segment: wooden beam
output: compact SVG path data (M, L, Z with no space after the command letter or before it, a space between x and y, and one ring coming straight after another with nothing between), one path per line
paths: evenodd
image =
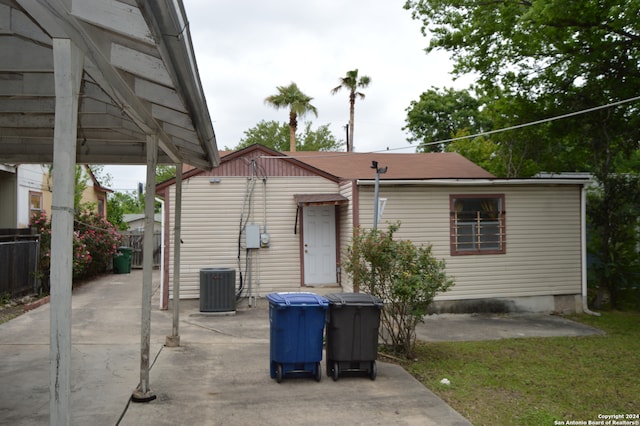
M140 369L140 381L132 396L132 402L149 402L157 397L151 390L149 380L150 364L150 334L152 287L153 255L154 245L153 237L154 227L155 183L155 175L157 162L158 140L157 135L148 135L148 140L146 145L147 153L147 171L145 189L145 215L143 245L143 280L141 322L141 346Z
M70 39L53 39L53 47L56 102L53 164L54 164L51 224L50 325L50 425L71 425L70 403L71 385L71 314L74 202L75 167L76 163L75 152L79 96L84 57L80 49Z
M156 43L148 30L143 17L139 9L119 1L107 0L73 0L71 6L71 14L85 21L97 26L138 40L152 45Z
M179 323L180 299L180 287L181 237L182 193L182 176L183 164L176 164L175 203L174 234L174 239L173 252L174 256L173 291L173 312L172 335L166 337L166 341L165 345L168 347L180 347Z
M110 60L111 64L116 67L132 74L168 87L172 87L173 85L171 78L167 72L162 59L149 55L138 50L129 48L125 46L116 43L112 43L111 47Z

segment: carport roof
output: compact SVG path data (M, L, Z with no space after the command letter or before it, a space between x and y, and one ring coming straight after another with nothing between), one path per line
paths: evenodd
M210 169L219 163L216 141L198 72L183 2L176 0L0 0L0 136L0 163L52 163L53 147L55 96L52 39L57 38L71 39L85 55L80 95L76 160L80 163L111 164L145 164L147 135L158 134L159 140L158 163L186 163L202 169Z

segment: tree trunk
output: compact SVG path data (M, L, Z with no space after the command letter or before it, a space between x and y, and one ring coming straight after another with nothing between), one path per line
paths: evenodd
M353 152L354 148L353 144L354 126L354 119L355 99L355 95L353 92L350 97L350 111L349 128L349 132L347 144L347 152Z
M296 149L296 140L297 120L297 116L294 112L290 112L290 120L289 124L290 128L290 151L295 153Z

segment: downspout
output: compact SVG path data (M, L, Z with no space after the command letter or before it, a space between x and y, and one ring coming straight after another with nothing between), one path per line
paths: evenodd
M587 296L587 251L586 244L587 246L586 229L586 209L587 187L587 183L583 183L581 191L581 264L582 262L581 269L582 299L582 308L584 313L595 316L600 316L600 313L589 310Z
M166 309L164 298L163 296L165 291L164 274L164 251L165 247L164 240L165 231L164 228L165 212L165 208L164 199L156 197L155 201L160 203L161 207L161 223L160 252L160 300L159 309ZM155 225L155 218L154 220L154 227Z

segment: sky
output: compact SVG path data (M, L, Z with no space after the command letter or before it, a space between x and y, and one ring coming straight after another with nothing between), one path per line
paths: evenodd
M349 70L358 69L360 74L371 77L371 84L364 91L365 100L357 99L355 108L354 151L369 152L390 149L396 152L415 152L415 146L408 143L404 130L406 108L424 92L432 87L454 87L459 89L468 87L472 79L464 78L454 81L451 75L452 65L446 52L424 53L429 40L420 33L420 22L412 20L410 12L403 9L404 0L271 0L267 1L245 0L183 0L188 19L199 72L219 149L234 148L244 136L245 131L257 125L262 120L288 122L288 111L274 109L264 103L264 98L277 93L276 86L285 86L293 82L307 95L313 98L311 102L317 109L319 116L309 115L299 119L299 123L312 122L312 130L327 124L338 140L346 140L345 126L349 119L348 92L343 90L333 96L330 91ZM145 166L107 166L104 171L112 176L110 188L117 191L134 190L139 182L145 182Z

